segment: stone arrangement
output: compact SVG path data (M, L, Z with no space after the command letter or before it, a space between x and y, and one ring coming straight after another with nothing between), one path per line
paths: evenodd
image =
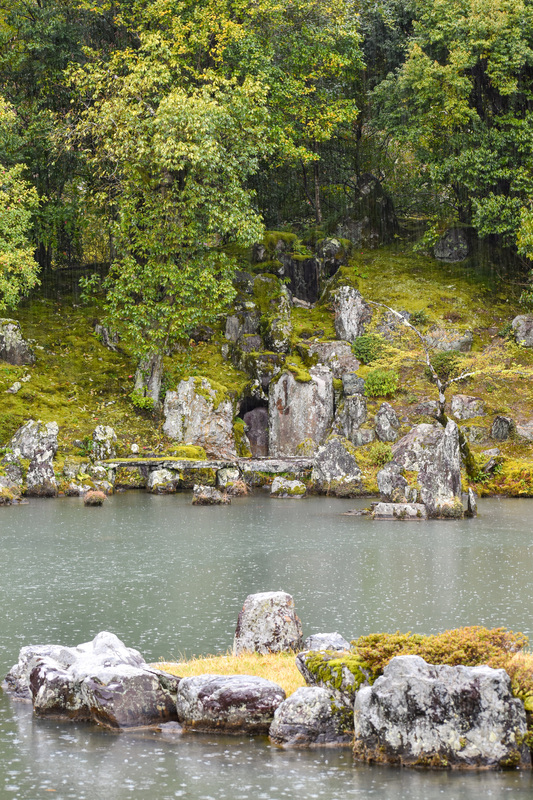
M115 635L103 631L92 641L73 647L47 645L23 647L3 686L16 699L31 700L36 716L95 723L113 730L151 726L172 734L200 732L243 735L268 734L272 743L282 747L350 746L357 760L405 766L460 769L531 769L531 754L526 742L527 724L523 702L512 695L510 676L501 668L431 665L416 655L392 657L381 676L370 686L363 665L350 662L349 644L338 632L314 634L302 642L300 621L295 614L293 597L283 592L265 592L247 597L237 622L234 653L299 650L295 661L307 684L287 698L282 687L268 680L249 675L176 677L148 665L139 652L124 645Z

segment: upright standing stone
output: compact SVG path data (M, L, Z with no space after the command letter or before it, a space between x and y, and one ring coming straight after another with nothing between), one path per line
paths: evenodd
M98 425L93 432L93 439L92 452L95 460L103 460L116 457L116 445L117 437L114 429L110 426Z
M309 440L316 448L325 440L333 419L334 397L332 376L329 368L315 367L310 370L311 381L298 382L291 372L284 372L279 379L270 385L269 396L269 455L273 457L298 455L298 445Z
M10 319L0 319L0 359L10 364L18 366L34 364L35 356L29 345L23 338L18 321Z
M235 656L243 652L255 652L264 654L299 649L302 644L302 630L301 623L295 612L294 601L291 595L284 592L263 592L248 596L239 615L234 639L233 652Z
M334 294L335 327L337 338L351 342L363 334L366 326L370 321L372 317L372 311L369 305L363 299L357 290L349 286L341 286Z

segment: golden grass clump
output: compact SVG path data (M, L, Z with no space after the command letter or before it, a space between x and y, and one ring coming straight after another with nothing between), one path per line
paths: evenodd
M231 675L251 675L267 679L276 683L282 687L288 697L297 689L306 685L304 680L296 666L294 653L283 652L263 655L255 653L245 653L235 656L229 653L222 655L213 655L188 659L177 662L170 662L162 661L152 665L158 669L180 677L188 677L206 674Z

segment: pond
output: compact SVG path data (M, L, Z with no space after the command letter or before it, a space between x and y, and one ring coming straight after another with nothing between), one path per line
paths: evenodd
M305 633L337 630L348 639L374 631L415 630L424 634L462 625L504 626L533 635L533 606L531 500L482 500L478 519L447 522L375 522L341 513L365 502L318 498L295 501L272 500L263 494L237 499L228 507L191 507L189 495L158 496L127 492L109 498L103 508L85 509L80 499L32 500L28 505L3 508L1 529L3 576L0 595L4 618L0 633L0 670L5 675L23 645L48 643L77 644L109 629L148 660L224 652L231 647L237 616L247 593L281 589L292 593ZM94 800L190 798L194 800L305 798L389 798L469 800L491 797L533 797L532 774L438 774L354 765L349 750L284 751L270 746L266 739L214 737L197 734L175 739L150 732L113 734L96 728L33 719L30 706L14 702L0 692L0 798L27 800L48 796Z

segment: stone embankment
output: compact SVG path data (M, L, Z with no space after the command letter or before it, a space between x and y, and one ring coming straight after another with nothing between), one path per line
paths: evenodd
M149 726L178 733L268 734L274 744L285 747L352 746L356 760L441 769L531 769L526 714L523 701L513 696L511 681L505 670L482 666L431 665L418 655L395 655L375 681L340 634L316 634L303 641L301 623L295 612L293 597L284 592L265 592L247 597L238 619L233 648L236 655L245 652L268 653L290 650L297 653L296 663L308 685L295 691L288 699L280 686L266 679L245 675L224 676L210 674L179 678L146 664L139 652L127 647L114 635L103 631L92 641L73 647L54 645L24 647L4 683L4 689L16 698L31 701L36 716L95 723L113 730Z

